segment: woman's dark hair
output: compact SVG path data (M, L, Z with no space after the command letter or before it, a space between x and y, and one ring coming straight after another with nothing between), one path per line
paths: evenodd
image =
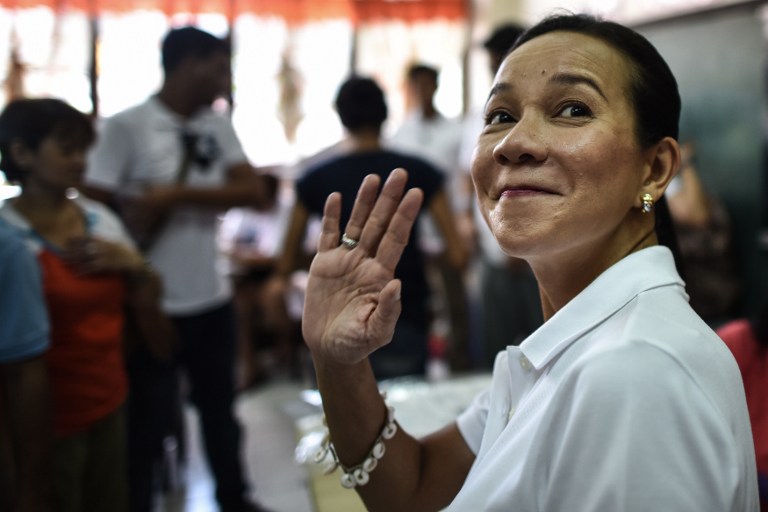
M61 100L49 98L39 99L19 99L9 102L0 115L0 167L9 181L23 183L25 174L14 159L11 150L11 144L17 141L32 151L36 151L44 140L51 137L85 151L95 140L95 131L91 120L83 113Z
M163 40L161 51L163 71L168 74L175 70L181 62L188 57L199 58L206 58L217 53L230 54L230 45L226 40L218 38L209 33L190 26L170 30Z
M524 26L514 23L506 23L497 27L492 33L483 43L483 47L488 51L495 54L503 55L507 53L514 44L518 38L525 30Z
M584 14L572 14L550 16L525 31L516 42L510 52L536 37L555 31L566 31L579 33L599 39L617 50L627 57L630 64L630 96L637 120L638 139L643 147L647 147L667 136L678 138L681 103L676 80L667 64L652 44L644 37L630 28Z
M336 109L342 123L350 132L354 133L364 129L371 129L380 130L381 126L387 117L388 111L383 91L373 79L360 77L352 77L345 81L338 91L335 102Z
M681 101L676 80L668 65L652 44L644 37L630 28L585 14L561 14L546 18L522 33L511 49L510 53L532 39L551 32L564 31L579 33L599 39L623 54L630 64L630 97L636 117L636 131L639 142L644 149L667 137L678 138ZM673 253L678 271L684 279L684 270L671 216L665 198L657 200L655 220L657 236L660 244L667 246Z

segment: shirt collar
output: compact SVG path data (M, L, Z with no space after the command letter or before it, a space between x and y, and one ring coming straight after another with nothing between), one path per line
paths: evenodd
M189 117L185 117L172 110L160 99L158 95L152 95L148 100L153 106L152 111L157 123L164 128L172 128L176 130L184 128L191 128L213 112L210 107L202 107Z
M654 246L630 254L606 270L522 343L519 348L523 354L538 371L563 351L574 341L609 317L643 292L660 287L678 285L682 288L684 284L677 272L671 251L665 246Z

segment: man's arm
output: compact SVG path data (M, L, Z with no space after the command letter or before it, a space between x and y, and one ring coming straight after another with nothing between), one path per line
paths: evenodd
M142 216L152 218L164 215L175 208L183 206L195 206L223 210L239 206L248 206L258 209L269 204L263 179L250 164L244 162L228 168L225 184L213 187L199 187L172 184L149 186L141 196L120 198L118 203L115 192L91 185L84 188L85 194L93 199L104 203L119 211L126 208L132 211L140 212Z
M261 208L268 204L268 200L262 176L249 164L244 162L228 168L226 182L218 187L160 186L147 189L147 199L151 201L158 201L171 208L175 206L197 206L224 210L232 207L247 206Z
M195 187L184 185L158 185L146 188L142 196L117 196L114 191L92 185L84 187L83 191L88 197L108 205L119 214L128 229L140 245L145 244L154 236L166 217L177 208L185 206L194 206L222 211L237 206L249 206L258 209L269 204L263 176L259 175L248 163L242 163L229 168L225 182L222 186L208 187Z
M47 366L43 355L41 355L17 362L0 364L0 391L3 395L0 399L0 419L4 419L10 435L13 457L17 471L16 508L19 512L50 511L52 424L52 409Z

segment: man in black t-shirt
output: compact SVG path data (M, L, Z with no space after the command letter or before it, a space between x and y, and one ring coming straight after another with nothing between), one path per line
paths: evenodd
M384 180L393 169L400 167L409 172L408 188L419 187L424 193L424 206L432 214L445 241L448 260L459 268L465 266L467 255L459 240L451 215L441 172L419 158L384 149L381 143L381 128L387 116L387 108L383 92L372 79L355 77L349 79L341 86L336 99L336 108L342 123L348 132L350 150L340 155L335 155L310 167L298 181L296 187L297 200L284 244L283 258L278 268L278 275L285 277L294 269L309 215L322 213L326 198L333 192L342 192L341 229L347 224L358 188L367 174L378 174ZM424 258L416 243L419 236L415 227L394 276L402 281L402 312L391 343L370 356L377 379L424 374L428 351L427 346L431 320L429 305L430 292L425 275Z

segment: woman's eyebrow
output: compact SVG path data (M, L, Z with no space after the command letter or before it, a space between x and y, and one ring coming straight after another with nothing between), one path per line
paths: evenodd
M507 91L513 88L511 84L504 82L499 82L494 85L491 89L489 94L486 100L486 105L494 95Z
M607 98L601 89L595 81L588 77L581 75L569 73L556 73L548 82L560 85L575 85L584 84L596 91L600 96L607 100Z
M583 84L595 90L602 98L607 100L607 97L599 86L593 79L579 74L571 73L557 73L550 78L549 82L558 85L578 85ZM485 104L495 95L505 92L513 88L512 84L505 82L499 82L492 87Z

